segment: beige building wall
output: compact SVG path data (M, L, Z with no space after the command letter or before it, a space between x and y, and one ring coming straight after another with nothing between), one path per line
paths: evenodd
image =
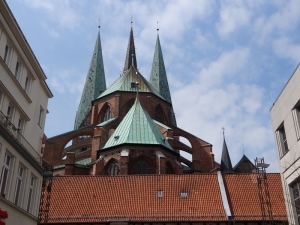
M45 120L47 112L48 99L52 97L52 94L45 82L46 77L39 63L33 53L8 6L4 0L0 0L0 208L8 213L8 218L5 222L8 224L37 224L38 211L43 178L41 174L43 170L41 163Z
M299 143L300 135L300 66L298 66L275 102L272 107L270 112L271 114L272 126L277 148L277 156L278 154L280 172L282 176L283 185L287 210L289 217L289 224L299 224L297 213L298 215L295 204L298 200L294 193L292 188L297 188L299 191L299 186L296 181L300 181L300 141Z

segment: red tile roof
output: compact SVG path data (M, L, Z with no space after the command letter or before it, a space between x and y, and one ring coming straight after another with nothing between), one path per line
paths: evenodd
M57 177L52 184L49 211L47 211L47 191L45 191L42 207L42 223L105 222L114 220L135 221L225 221L226 217L222 202L220 190L216 174L197 174L193 175L150 175L128 176L69 176ZM252 220L260 217L249 217L252 212L259 214L258 199L252 198L257 191L257 184L253 183L252 175L247 174L245 175L225 175L228 192L230 193L230 204L233 208L232 212L237 213L237 220ZM269 181L270 193L277 196L271 198L273 213L283 215L279 218L286 220L286 216L284 203L279 174L271 174ZM180 198L180 192L188 192L188 198ZM162 199L157 197L157 190L163 190L163 195ZM242 204L251 201L251 207L246 207L250 204ZM246 191L252 194L245 194ZM245 213L246 217L242 217Z
M259 192L256 174L227 174L223 176L224 184L225 186L232 215L234 220L262 220L262 211L261 207L265 207L266 220L269 220L269 216L267 206L267 204L260 204ZM281 181L280 174L269 173L266 180L270 197L270 205L273 219L278 221L283 220L287 221L287 216L286 211L285 202L282 189L282 185ZM262 196L265 200L266 203L266 194L264 186L264 182L262 182Z

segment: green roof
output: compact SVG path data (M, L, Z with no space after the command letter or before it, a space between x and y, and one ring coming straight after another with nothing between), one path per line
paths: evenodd
M167 101L172 104L171 96L169 88L167 76L164 62L159 37L157 34L157 39L155 49L152 66L150 78L150 82L153 86L160 94ZM171 122L173 126L177 126L175 115L172 107L171 111L171 115L169 115L171 119Z
M114 117L112 118L111 118L97 125L98 127L102 127L116 120L118 117Z
M91 164L91 158L86 158L75 162L75 164L80 165L85 165L83 166Z
M136 82L139 82L139 92L147 92L155 94L155 95L164 100L165 100L159 93L134 67L129 67L131 68L127 71L121 76L106 90L97 98L100 98L106 96L114 92L119 91L136 92L136 88L132 86L134 86Z
M89 69L87 74L85 83L80 102L76 115L74 129L78 129L83 121L86 117L91 109L92 105L91 102L99 96L102 92L106 90L106 85L104 69L103 61L101 44L100 39L100 32L98 32L97 38L95 46Z
M131 109L130 109L113 134L102 149L104 149L123 144L139 144L156 145L160 145L169 149L173 150L166 139L163 136L151 118L141 105L138 97L137 97Z

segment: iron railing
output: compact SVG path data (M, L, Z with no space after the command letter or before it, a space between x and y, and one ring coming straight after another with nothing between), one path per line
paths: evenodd
M2 111L0 111L0 125L4 127L7 131L15 140L18 143L26 150L27 150L29 154L31 154L34 159L40 164L41 164L41 157L39 153L35 150L21 133L19 128L12 123L9 119L9 117L4 115Z

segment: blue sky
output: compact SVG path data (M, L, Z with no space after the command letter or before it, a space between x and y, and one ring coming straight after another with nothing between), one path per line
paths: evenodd
M137 61L140 72L149 80L157 32L156 27L159 20L159 34L178 126L212 144L216 161L220 161L223 140L221 127L225 127L226 141L234 166L244 153L252 160L256 157L265 157L265 161L271 165L268 171L278 171L278 166L274 138L272 133L269 110L289 78L300 61L300 0L273 0L225 1L201 0L163 1L159 0L145 1L114 1L104 0L100 1L34 0L9 0L8 4L48 78L47 82L55 97L49 100L45 132L48 138L73 129L76 112L91 58L98 30L98 21L101 17L101 38L107 86L119 77L124 64L130 26L130 16L133 16L133 27L136 47Z

